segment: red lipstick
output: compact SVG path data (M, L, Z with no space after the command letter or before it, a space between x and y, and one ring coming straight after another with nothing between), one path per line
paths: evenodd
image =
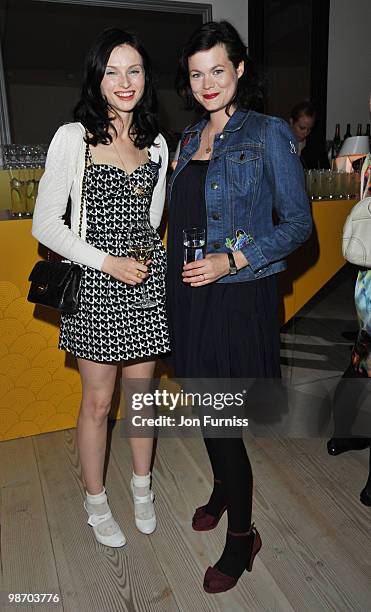
M218 93L214 93L210 94L204 94L203 97L208 100L210 100L215 98L220 94Z

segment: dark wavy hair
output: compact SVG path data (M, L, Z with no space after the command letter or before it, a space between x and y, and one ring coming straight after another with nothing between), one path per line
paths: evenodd
M184 101L187 109L200 109L201 106L194 97L190 85L188 63L188 59L197 52L208 50L217 45L225 45L228 57L236 69L242 60L244 64L244 73L239 79L235 94L225 110L229 115L230 106L234 105L241 110L261 108L264 95L263 82L247 52L247 48L244 44L236 29L227 21L215 22L211 21L202 25L193 33L181 52L175 84L177 92Z
M110 126L115 129L109 116L109 105L101 93L101 84L110 55L114 48L123 44L127 44L136 49L142 58L145 75L145 84L143 96L133 110L133 121L130 132L130 136L136 146L140 149L152 145L159 132L157 117L157 97L154 89L151 64L148 55L139 39L133 34L115 28L104 30L95 40L86 57L82 87L80 99L74 110L74 120L82 123L91 136L87 141L95 147L98 143L107 144L113 141L109 131Z

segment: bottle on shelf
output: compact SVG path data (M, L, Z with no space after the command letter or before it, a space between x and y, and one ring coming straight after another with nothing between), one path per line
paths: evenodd
M347 123L347 126L346 131L344 135L343 140L343 142L346 138L351 137L351 132L350 123Z
M335 166L335 160L340 150L341 145L340 128L340 123L337 123L335 128L335 132L334 137L332 142L331 153L331 166L334 170Z
M371 136L370 127L370 123L368 123L366 124L366 128L365 135L367 136L369 140L369 148L371 152Z
M362 134L362 123L358 123L357 128L357 136L361 136Z

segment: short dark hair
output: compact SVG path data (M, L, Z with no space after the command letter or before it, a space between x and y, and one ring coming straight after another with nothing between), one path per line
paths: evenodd
M310 117L314 119L316 118L316 111L315 107L311 101L306 100L296 104L292 109L290 113L290 118L295 122L297 122L301 116L305 115Z
M191 90L189 78L188 59L197 52L208 50L217 45L224 45L229 59L237 70L240 61L244 62L244 73L239 79L235 95L227 107L227 114L233 103L241 110L247 110L251 108L260 108L263 100L263 83L251 59L248 55L246 46L243 42L236 29L227 21L216 22L210 21L199 27L192 35L181 51L176 79L176 90L184 101L187 109L195 109L201 106L195 99Z
M86 56L81 94L80 99L74 110L74 120L82 123L91 135L88 141L95 146L99 143L108 144L113 141L108 128L113 127L109 115L109 106L101 92L101 84L110 55L114 48L124 44L129 45L138 51L142 58L145 75L145 86L143 96L134 109L133 114L133 122L130 135L136 147L141 149L147 146L151 146L159 131L157 117L157 99L153 84L152 70L148 54L136 35L117 29L113 28L104 30L95 40Z

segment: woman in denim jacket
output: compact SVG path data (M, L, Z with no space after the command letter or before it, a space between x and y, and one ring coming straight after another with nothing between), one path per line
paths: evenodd
M246 48L235 29L227 22L211 22L201 26L192 36L182 51L177 80L177 89L190 108L198 107L204 110L204 119L184 131L178 164L172 176L169 188L168 284L168 309L175 375L189 378L280 377L279 338L275 274L285 269L284 258L308 238L311 231L311 218L308 200L304 188L303 174L292 132L283 120L259 114L250 110L257 93L257 79L246 53ZM224 551L215 565L206 571L204 589L212 594L233 588L245 569L251 570L254 558L261 545L260 535L251 523L252 497L252 470L242 438L206 438L205 442L214 474L214 486L208 503L195 511L192 527L199 532L215 528L225 509L228 514L228 531ZM204 227L207 235L206 258L183 265L183 228Z

